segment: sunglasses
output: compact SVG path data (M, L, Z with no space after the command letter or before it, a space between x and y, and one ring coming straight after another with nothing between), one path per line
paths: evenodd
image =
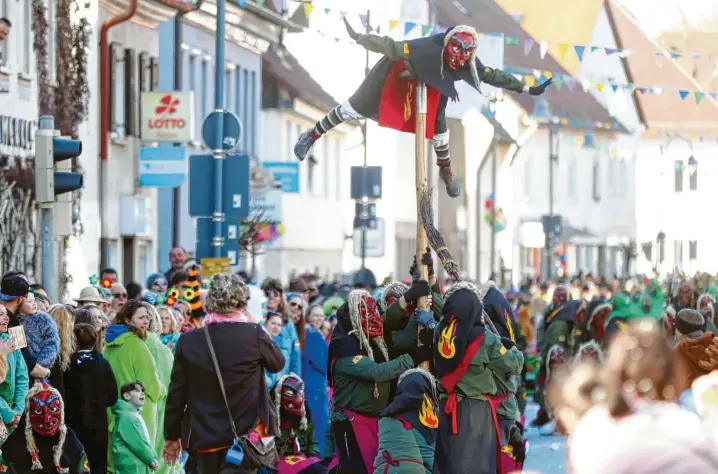
M291 307L298 307L303 308L303 306L302 304L295 301L293 301L289 303L290 308Z
M280 293L276 291L270 290L272 291L269 291L265 292L265 296L270 297L276 297L280 296Z
M127 298L127 293L113 293L113 297L116 298Z
M152 284L154 285L163 286L167 286L168 284L169 283L165 280L157 280Z

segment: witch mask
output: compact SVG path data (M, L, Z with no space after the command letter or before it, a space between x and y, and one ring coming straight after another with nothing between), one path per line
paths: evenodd
M284 379L281 388L281 409L292 415L300 416L302 413L302 408L305 401L304 384L302 380L295 376L291 376Z
M452 35L444 49L444 59L448 66L453 70L457 70L463 67L471 58L477 46L475 38L471 33L460 32Z
M58 432L62 423L62 404L59 396L51 391L41 391L30 398L29 402L30 418L30 422L32 426L32 430L40 436L48 437L53 436Z
M566 289L558 285L554 290L552 299L553 307L556 308L566 303L568 299L568 294Z
M370 297L364 296L360 305L361 325L361 329L369 338L380 337L383 333L383 320L379 314L375 300Z

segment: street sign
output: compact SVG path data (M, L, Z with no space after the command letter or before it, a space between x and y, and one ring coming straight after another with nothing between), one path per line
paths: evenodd
M213 254L212 249L212 241L214 234L213 221L208 217L196 219L196 241L195 258L200 261L207 258L211 258ZM237 219L222 222L222 236L224 240L221 253L229 259L230 265L237 265L239 258L239 246L238 242L239 236L239 223Z
M203 278L209 278L219 274L229 274L231 271L231 266L230 259L226 257L222 257L218 258L202 258L200 262L200 273Z
M258 219L262 222L282 222L282 190L278 189L270 189L265 191L253 191L250 199L248 220L253 220Z
M247 217L249 213L249 187L250 175L249 156L229 154L224 156L222 196L222 209L227 220L240 217ZM191 217L211 217L214 211L213 155L194 155L190 158L189 169L189 212Z
M350 184L351 199L360 200L363 198L367 198L371 200L380 199L382 195L382 167L378 166L367 167L361 166L351 167L351 179Z
M237 116L231 112L225 110L221 112L213 111L203 121L201 134L205 146L211 150L222 150L226 152L230 152L237 147L241 140L242 134L242 126L241 122ZM221 113L223 117L223 130L221 143L217 143L217 136L216 132L220 115Z
M355 202L355 214L353 228L356 229L376 229L377 224L376 213L376 204L374 203Z
M365 256L369 258L380 258L384 256L385 250L385 226L383 218L377 218L376 223L377 221L376 229L365 230L365 247L366 251ZM361 257L362 230L355 230L353 234L353 253L355 257Z
M185 180L185 147L179 147L163 146L165 147L152 148L142 147L139 152L139 187L174 187L181 186Z
M263 162L262 167L272 172L274 179L280 182L282 187L282 191L286 193L299 193L300 188L299 173L299 162L294 161L292 162Z
M193 91L185 92L143 92L141 99L142 120L141 125L141 139L147 141L187 142L194 139L194 108Z

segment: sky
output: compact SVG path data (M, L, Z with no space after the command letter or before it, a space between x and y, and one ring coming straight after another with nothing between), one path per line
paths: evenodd
M676 25L683 13L689 21L694 21L699 20L705 16L707 12L718 12L718 0L618 0L631 11L638 20L643 30L654 38L658 36L661 31Z

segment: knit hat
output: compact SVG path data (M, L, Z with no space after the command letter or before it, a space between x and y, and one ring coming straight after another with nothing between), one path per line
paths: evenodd
M683 335L694 339L699 337L703 334L703 330L705 323L705 319L700 312L692 309L682 309L677 313L674 324L677 331Z
M210 285L209 291L206 298L206 305L207 311L224 315L228 315L246 306L248 294L248 290L244 280L234 274L227 275L221 274L214 277Z
M26 418L25 433L27 448L32 460L32 470L44 471L40 460L39 451L37 447L32 429L29 406L31 398L42 392L49 392L57 397L60 403L61 408L59 433L58 442L53 448L53 462L58 473L67 473L69 469L61 467L61 460L63 453L63 449L66 437L67 429L65 422L64 402L59 392L54 388L47 384L36 381L33 387L27 393L25 400L25 414Z
M164 276L160 273L151 273L146 280L146 287L149 291L157 279L161 279L165 280Z
M185 287L180 297L189 304L192 311L192 317L203 317L204 313L200 296L200 283L199 268L195 265L194 265L188 269L188 279L185 283Z

